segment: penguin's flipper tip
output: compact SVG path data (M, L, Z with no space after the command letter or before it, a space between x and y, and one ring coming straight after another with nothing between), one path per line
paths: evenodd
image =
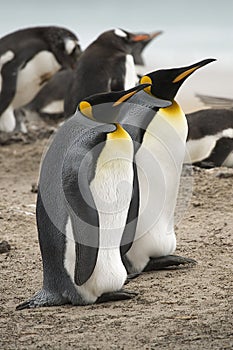
M189 267L197 265L197 261L191 258L173 255L167 255L169 256L165 256L156 258L151 258L147 265L144 269L143 271L146 272L160 270L172 268L182 265L185 265L185 267Z
M131 299L138 295L138 293L137 292L123 289L115 292L103 293L97 300L96 302L97 304L102 303L114 301L118 301Z

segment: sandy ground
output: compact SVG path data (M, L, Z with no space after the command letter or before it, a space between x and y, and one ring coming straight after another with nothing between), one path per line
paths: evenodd
M129 301L102 304L83 307L68 306L19 311L15 311L16 305L28 298L41 287L42 279L42 270L35 219L35 208L36 194L31 192L31 184L37 181L40 159L46 140L42 139L28 144L16 143L0 147L0 241L7 240L11 246L11 252L0 254L1 276L0 293L0 349L180 349L233 349L233 284L232 263L233 241L232 237L233 217L233 171L224 169L206 170L193 170L193 187L191 201L176 230L178 242L177 254L192 257L198 261L198 265L193 268L170 270L144 274L129 283L127 288L139 292L137 297ZM228 176L218 176L222 172Z

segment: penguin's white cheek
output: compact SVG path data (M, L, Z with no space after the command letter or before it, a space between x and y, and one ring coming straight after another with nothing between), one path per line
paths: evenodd
M116 33L114 34L120 37L127 37L127 34L120 29L116 28L118 29L115 29L114 33Z
M74 50L78 44L78 42L74 40L67 38L69 39L65 39L65 50L68 55L71 55Z

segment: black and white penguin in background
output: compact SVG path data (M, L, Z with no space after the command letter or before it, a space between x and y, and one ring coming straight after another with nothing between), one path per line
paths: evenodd
M135 41L132 47L132 53L134 60L137 75L140 79L146 72L146 66L145 61L143 57L143 52L148 45L148 44L152 42L152 40L156 38L164 32L160 31L155 31L157 32L147 33L137 33L138 39L137 41Z
M75 68L79 56L81 52L76 35L67 29L61 27L51 26L46 27L35 27L23 29L7 35L0 39L0 131L10 132L14 131L16 124L16 119L13 111L24 105L30 101L53 75L62 68ZM22 123L19 127L21 131L25 131L25 127Z
M70 89L69 88L72 83L73 79L75 78L72 70L67 69L57 72L49 81L39 92L32 101L15 112L19 115L18 119L20 119L20 113L23 119L26 115L26 119L31 120L34 116L34 119L41 117L43 120L56 121L64 118L64 100L65 96ZM133 57L137 75L141 77L142 71L145 72L145 63L142 55L144 50L151 41L162 33L161 31L150 33L146 33L142 32L137 34L133 33L135 37L132 43L132 55ZM89 95L89 91L85 88L87 95ZM83 82L84 86L86 85L86 81ZM106 86L106 90L110 87ZM112 73L115 74L115 73L112 69Z
M86 48L80 58L75 72L75 76L70 88L65 97L65 116L68 117L74 114L78 104L82 99L93 94L112 91L119 91L124 89L128 89L136 85L138 79L135 68L134 60L132 54L132 48L136 42L145 40L149 36L140 34L139 35L131 33L121 29L114 29L103 33L92 43Z
M191 263L196 263L193 259L181 257L173 255L176 248L176 237L174 227L174 216L182 168L186 147L186 142L188 131L188 126L186 118L181 108L174 99L179 89L185 80L194 72L198 69L215 60L213 59L207 59L185 67L160 70L147 74L141 78L140 83L152 84L137 96L131 98L132 103L145 92L152 96L172 101L172 105L166 108L160 108L158 112L145 114L145 123L138 128L134 121L138 119L133 115L127 114L127 119L123 119L123 125L134 141L138 144L135 159L138 172L140 205L139 206L138 219L134 241L124 258L124 262L129 273L139 273L143 271L148 271L160 269L169 266Z
M223 166L233 168L233 109L225 109L220 108L216 109L204 109L186 115L189 127L188 137L186 146L187 148L187 154L184 162L189 163L204 168L209 168Z
M138 206L137 176L134 172L134 146L130 136L119 123L119 112L121 105L140 90L149 85L143 84L126 91L106 93L92 96L80 102L79 109L76 114L63 124L55 136L43 160L40 176L37 206L37 222L44 274L43 287L32 299L18 306L17 310L42 306L60 305L70 303L74 305L83 305L99 302L128 299L136 294L122 289L127 277L127 272L122 261L120 246L125 234L129 234L126 227L132 219L136 224L136 217L127 215L132 204ZM153 107L169 106L171 102L158 99L153 99ZM132 242L135 231L135 227L130 233ZM133 113L133 104L129 111ZM133 207L132 212L138 212Z

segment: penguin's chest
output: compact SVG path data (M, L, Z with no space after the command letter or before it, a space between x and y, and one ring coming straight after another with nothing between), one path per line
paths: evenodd
M17 78L16 89L16 93L12 103L14 108L14 109L26 104L32 100L38 92L51 77L60 69L61 65L57 61L53 54L47 51L42 51L37 54L23 67L19 69Z
M127 255L130 260L137 271L143 270L150 257L162 256L170 254L176 249L176 239L174 231L174 213L179 186L180 177L185 150L185 142L187 134L187 125L185 116L181 115L178 120L173 120L158 113L148 127L144 135L142 144L137 153L135 158L138 171L139 186L140 192L140 201L138 222L136 231L135 240Z
M127 276L126 270L122 262L120 252L120 244L125 227L132 194L133 178L133 168L132 164L133 158L133 147L132 142L122 139L120 144L118 140L107 141L107 142L98 158L94 177L90 184L90 188L99 217L99 249L95 267L91 276L82 286L76 286L79 293L87 303L94 303L98 297L104 293L115 291L121 289Z
M126 55L125 64L125 78L124 89L126 90L131 88L135 86L138 81L138 79L135 67L134 62L132 55Z

